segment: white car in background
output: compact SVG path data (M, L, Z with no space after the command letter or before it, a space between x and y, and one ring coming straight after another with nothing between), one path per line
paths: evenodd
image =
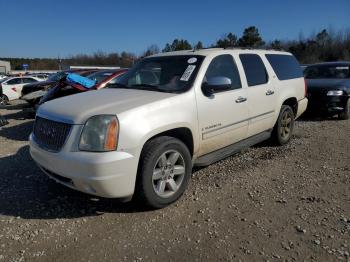
M7 102L12 100L19 99L21 96L23 86L27 84L38 82L43 80L39 78L28 76L24 76L26 77L13 77L5 79L0 82L0 88L2 88L2 94L0 98L0 100L4 102L2 103L7 103Z

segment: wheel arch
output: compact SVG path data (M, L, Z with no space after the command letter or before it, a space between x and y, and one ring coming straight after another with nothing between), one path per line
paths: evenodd
M296 97L291 97L289 98L284 100L281 106L281 109L283 105L287 105L291 107L293 111L295 117L297 116L298 108L298 101Z
M179 128L174 128L163 131L159 133L155 134L147 139L143 145L142 150L143 150L147 142L148 142L155 138L163 136L175 137L174 138L178 139L185 144L189 151L192 157L194 153L194 138L191 130L187 127L177 127Z

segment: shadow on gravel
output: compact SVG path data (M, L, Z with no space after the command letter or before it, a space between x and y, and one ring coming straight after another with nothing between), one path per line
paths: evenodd
M28 118L26 113L25 113L22 111L18 111L18 112L7 114L5 116L6 119L9 120L13 119L14 120L24 120Z
M145 212L150 210L132 202L124 203L117 199L106 199L95 197L75 191L58 184L44 175L29 156L29 146L24 146L16 154L0 158L0 215L19 217L26 219L44 219L67 218L75 218L100 215L104 213L126 213Z
M29 121L15 126L11 126L7 125L1 128L0 131L0 136L4 137L11 140L22 141L27 141L30 134L32 130L33 126L33 121ZM8 116L4 117L8 120L10 120L6 117ZM0 167L1 169L1 165Z
M329 117L323 116L312 114L304 114L296 121L307 122L313 122L330 121L343 121L341 120L340 120L336 117Z
M27 103L17 100L15 101L18 101L12 104L5 105L1 105L0 108L0 109L11 110L17 110L25 108L29 106Z

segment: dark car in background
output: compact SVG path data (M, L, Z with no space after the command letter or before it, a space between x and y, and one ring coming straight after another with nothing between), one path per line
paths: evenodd
M60 84L56 85L55 87L51 89L43 96L38 105L40 105L48 101L62 97L79 93L91 90L98 90L102 88L107 87L114 84L119 76L125 73L128 69L114 69L110 70L102 70L91 73L85 76L88 78L97 82L92 88L87 88L79 84L75 83L69 83L63 79Z
M67 70L65 71L61 71L49 76L49 77L46 81L25 85L22 90L22 95L21 99L27 101L31 106L35 106L46 93L48 90L56 86L59 81L63 79L70 73L76 73L85 76L97 71L98 70Z
M327 63L320 63L309 66L305 69L304 74L307 84L308 89L307 94L309 101L307 112L313 114L318 114L324 116L331 116L338 115L339 119L349 119L350 104L349 100L350 92L350 62L329 62Z

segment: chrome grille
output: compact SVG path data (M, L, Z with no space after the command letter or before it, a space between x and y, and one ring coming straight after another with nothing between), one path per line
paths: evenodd
M70 124L63 123L50 120L43 118L37 116L35 121L34 128L33 132L35 140L39 146L45 149L56 152L60 151L64 144L69 134L71 128Z

